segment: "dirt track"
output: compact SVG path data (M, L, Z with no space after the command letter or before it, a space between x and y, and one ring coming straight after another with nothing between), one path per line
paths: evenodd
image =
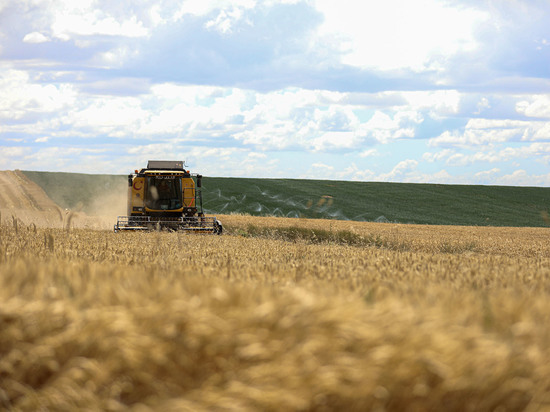
M19 171L0 171L0 208L5 209L12 209L40 211L54 210L57 206L46 194L40 187L26 178L24 174Z
M105 229L112 226L111 219L103 219L99 217L91 217L77 211L64 210L48 197L42 188L30 180L22 172L17 171L0 171L0 216L1 222L11 224L15 218L24 224L29 225L33 224L39 227L64 228L71 227L83 227Z
M63 219L63 214L61 208L53 202L39 186L27 178L24 174L19 171L0 171L0 209L2 221L7 222L17 218L25 224L34 224L38 226L47 227L61 227Z

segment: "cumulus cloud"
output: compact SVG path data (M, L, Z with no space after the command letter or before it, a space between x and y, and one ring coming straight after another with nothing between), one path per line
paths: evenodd
M449 166L460 167L465 166L494 164L496 163L505 164L511 162L515 164L522 159L534 159L534 162L540 163L546 165L550 164L550 143L531 143L530 145L518 147L507 147L499 149L492 148L488 148L484 150L467 152L458 152L453 149L446 149L436 152L427 152L423 154L422 159L427 162L433 163L438 162ZM485 176L482 171L474 174L475 177ZM491 170L496 170L496 167Z
M342 170L334 172L334 176L338 179L357 181L363 181L374 180L375 173L369 169L365 169L359 168L353 161L350 165Z
M455 154L455 150L453 149L444 149L437 152L427 152L423 154L422 159L427 162L433 163L435 162L439 162L450 157Z
M22 121L35 122L38 116L58 113L65 108L69 107L75 103L77 93L74 87L70 84L43 84L31 82L29 74L25 71L19 70L8 69L0 71L0 117L4 122L12 120Z
M50 39L42 33L34 31L36 32L29 33L24 36L23 41L23 42L28 43L35 43L35 44L48 42Z
M347 0L336 3L328 0L317 0L317 5L325 17L321 31L326 36L337 36L341 39L341 49L344 63L364 67L373 67L379 70L387 70L405 68L420 70L427 68L440 69L439 58L443 59L461 49L469 50L478 46L473 32L478 25L488 19L488 13L467 8L448 8L444 3L433 0L425 0L414 2L391 1L363 3L359 9L356 2ZM398 33L408 33L403 37Z
M368 149L359 153L359 157L363 158L370 157L379 156L380 154L377 149Z
M386 181L402 181L407 179L402 179L409 173L415 170L418 166L419 162L413 159L407 159L400 162L388 173L379 174L378 179Z
M546 141L550 140L550 122L538 121L531 121L504 119L489 119L480 118L476 119L470 119L462 130L445 131L440 135L429 140L429 145L433 147L460 147L464 148L479 147L483 148L488 146L491 147L497 144L509 142L517 142Z
M525 134L525 129L515 127L502 129L500 128L496 129L474 128L468 127L462 132L456 130L450 131L446 131L439 136L429 140L429 145L433 147L461 147L465 148L475 146L485 146L514 140L518 140Z
M334 167L332 166L321 163L316 163L312 164L312 166L313 168L317 168L325 170L334 170Z
M535 95L529 100L524 100L517 102L516 106L516 110L520 113L528 117L543 118L550 118L550 95Z
M150 157L181 156L212 174L226 175L326 177L316 165L330 165L332 178L359 180L463 182L497 182L527 180L518 170L542 183L550 157L550 72L547 63L550 59L549 6L543 2L516 3L430 0L367 3L296 0L189 0L182 2L144 0L140 2L96 0L9 0L0 4L0 144L13 155L1 164L42 169L55 168L69 171L73 166L93 171L94 158L101 172L132 170Z
M519 169L510 174L506 174L495 179L495 183L500 185L527 186L550 186L550 173L537 175L530 174L523 169Z
M6 146L0 145L0 170L8 170L21 169L25 170L28 166L28 162L26 160L33 150L28 147L14 146Z
M499 174L502 171L498 168L492 168L492 169L479 172L475 173L474 177L476 178L480 181L487 181L488 177L490 179Z

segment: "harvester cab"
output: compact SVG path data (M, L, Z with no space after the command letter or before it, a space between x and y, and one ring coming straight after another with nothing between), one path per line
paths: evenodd
M163 229L213 233L221 234L223 229L221 222L214 217L208 217L204 215L202 205L202 176L198 174L192 174L185 169L183 161L149 161L147 167L128 175L128 193L127 216L119 216L114 227L115 232L126 230L155 230Z

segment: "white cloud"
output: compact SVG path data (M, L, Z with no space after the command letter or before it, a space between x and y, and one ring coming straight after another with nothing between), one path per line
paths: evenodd
M501 156L502 160L523 159L531 158L539 162L542 162L546 164L550 164L550 143L544 143L536 142L529 145L516 148L510 147L504 148L499 152L499 156Z
M221 148L193 147L188 150L182 150L182 155L186 158L191 169L198 171L202 174L210 176L260 177L279 177L281 172L278 159L269 159L259 152L257 156L249 156L249 151L245 149L235 148Z
M252 159L266 159L267 157L268 156L264 153L254 152L250 152L249 154L248 152L248 157Z
M461 183L456 175L454 176L449 173L444 169L438 171L433 173L423 173L414 168L399 175L391 178L391 181L397 182L408 183L437 183L442 184L455 183ZM381 174L372 180L381 181L388 181L387 174Z
M527 142L532 141L550 141L550 122L538 121L530 121L503 119L470 119L466 125L463 132L456 130L447 130L440 135L429 140L429 146L436 147L457 147L466 148L479 147L490 148L496 144L517 141Z
M550 141L550 122L540 122L533 125L533 127L528 131L532 131L532 135L526 134L523 140L530 141Z
M467 155L460 153L456 153L448 157L446 164L453 166L465 166L480 162L487 163L495 163L503 160L502 156L497 153L493 151L487 152L478 152L473 154Z
M31 168L25 158L31 153L31 149L27 147L17 146L18 147L8 146L0 146L0 169L5 170L9 170L20 169L27 170Z
M245 10L252 9L258 5L257 0L188 0L183 2L177 11L173 16L174 20L184 19L186 15L201 16L208 16L216 12L216 16L205 23L205 27L209 29L214 29L224 33L231 31L232 26L242 18Z
M429 113L450 114L457 110L461 96L456 93L442 93L440 102L434 93L393 93L401 103L372 110L370 100L362 106L352 93L338 93L294 88L262 93L234 88L206 86L185 86L169 83L155 85L132 97L85 95L65 83L49 84L33 83L27 72L6 69L0 77L0 109L4 104L2 113L18 122L3 125L1 131L24 132L32 124L33 141L46 147L53 137L102 137L161 139L162 143L125 149L132 156L143 157L143 162L153 157L164 158L179 154L211 175L264 176L280 176L285 170L274 166L272 150L319 151L332 155L343 150L354 160L379 155L377 147L364 148L375 144L384 145L397 139L415 136L417 126ZM421 161L458 167L480 164L492 164L512 161L533 158L546 164L550 163L550 143L540 142L517 148L498 148L509 140L522 141L543 139L548 132L549 122L482 118L469 120L463 132L448 131L428 142L431 147L443 146L443 150L422 154ZM356 180L453 182L445 169L429 175L418 170L419 159L401 160L387 172L358 168L355 163L340 171L332 169L334 178ZM329 166L319 164L312 167L303 177L321 178L318 171ZM49 115L39 122L23 117L33 112ZM199 140L228 148L196 147ZM236 146L234 139L254 147L253 151ZM73 156L96 156L95 152L73 152ZM469 178L476 182L491 176L481 174ZM43 165L52 157L42 157L34 164ZM70 168L72 163L68 157L59 167ZM467 151L457 153L457 147Z
M253 103L245 102L249 106L242 110L243 121L247 128L232 135L237 139L247 144L252 144L266 149L275 148L280 149L297 145L303 147L308 146L308 140L321 135L318 131L319 127L316 120L322 121L325 116L319 113L315 114L315 108L323 94L317 92L300 89L287 89L268 93L256 93L253 97Z
M359 157L365 158L366 157L371 157L378 156L381 154L375 149L368 149L359 153Z
M424 119L418 111L404 109L391 114L378 110L366 121L361 121L355 113L360 106L356 103L345 105L346 94L328 95L324 92L299 89L287 89L268 93L255 93L253 106L242 111L247 129L234 134L235 138L249 144L280 149L295 146L321 151L359 148L366 138L384 143L395 139L415 136L414 127Z
M205 25L206 28L216 30L222 33L226 33L231 32L233 25L241 19L243 15L243 10L238 8L234 8L229 10L220 10L216 18L209 20Z
M409 106L409 110L419 116L418 113L425 112L435 119L444 119L450 115L454 115L458 113L462 95L457 90L439 90L435 91L426 91L404 92L400 93L401 97L406 100ZM421 121L423 118L418 118L417 122Z
M326 151L342 149L352 149L357 146L359 140L354 132L338 131L330 131L324 133L318 137L312 138L310 141L312 148L317 151Z
M523 131L515 129L509 130L491 130L467 129L462 134L457 131L445 131L438 137L430 139L428 143L430 147L436 147L440 146L445 147L464 147L468 148L474 146L485 146L497 143L507 142L515 138L520 138Z
M550 95L541 95L539 96L534 96L529 100L522 100L516 104L516 108L517 112L529 117L550 118Z
M438 183L442 184L457 183L457 177L450 174L444 169L431 174L414 172L409 174L402 182L417 183Z
M357 128L359 121L357 117L354 113L351 107L335 104L330 104L326 110L322 110L318 108L315 108L313 120L317 125L320 130L341 131L349 131ZM322 96L317 96L317 105L321 104L320 100Z
M404 182L427 183L456 183L456 177L451 175L444 169L431 174L419 172L417 168L418 162L409 159L401 162L394 167L390 173L377 173L368 169L360 169L354 162L343 170L334 172L334 177L340 179L358 181L383 181ZM326 178L326 174L323 176L305 176L311 178L315 177L320 178Z
M474 174L474 176L477 180L483 181L491 180L501 172L502 171L498 168L493 168L491 169L486 171L482 171Z
M108 98L97 98L88 102L87 106L83 107L79 110L71 110L69 114L62 119L63 122L77 129L88 129L91 136L98 134L106 134L116 137L128 137L139 129L140 124L148 118L148 112L142 109L139 99L132 97L112 97Z
M402 127L403 124L414 123L419 123L420 116L415 112L406 110L397 112L393 118L388 114L379 110L377 110L367 122L359 124L357 128L357 134L365 136L371 136L379 142L382 143L387 143L392 140L405 137L414 137L414 127Z
M145 117L138 132L143 135L152 134L171 134L188 136L206 131L213 137L217 134L230 132L234 131L232 125L245 115L245 110L250 94L238 89L228 89L198 86L181 86L165 84L153 87L153 98L156 102L157 110L151 112Z
M97 162L99 154L100 156L106 149L88 148L62 147L42 147L38 150L27 147L0 147L0 164L9 169L40 170L51 171L53 166L58 171L87 172L98 171L93 168L93 163L89 165L92 166L89 170L84 170L82 163L85 155L91 155Z
M436 56L448 57L460 50L471 50L477 46L473 33L477 25L488 18L487 14L472 9L447 7L444 3L436 0L404 1L390 0L379 2L358 2L351 0L344 0L337 2L329 0L318 0L314 3L324 15L325 21L321 29L321 35L329 37L337 36L342 41L341 52L344 53L343 62L354 66L375 68L381 70L389 70L403 68L410 68L416 70L423 70L427 68L442 68L432 58Z
M40 113L44 114L55 113L59 112L63 108L69 107L75 103L77 93L74 87L69 84L61 84L57 85L49 84L36 84L31 82L27 72L19 70L5 69L0 72L0 119L21 119L32 114Z
M105 13L91 4L69 4L61 2L52 12L53 16L53 21L51 28L53 37L63 40L67 40L74 35L81 36L104 35L112 36L135 37L142 37L147 36L150 32L136 16L132 15L123 20L118 20L114 17Z
M329 165L327 165L323 163L313 163L312 166L314 168L316 168L324 170L324 171L329 170L334 170L334 167Z
M32 146L31 154L15 154L26 161L39 150L47 149L36 165L57 165L54 156L62 156L62 169L78 165L78 157L90 167L94 155L103 168L106 152L68 151L76 160L66 158L56 145L61 137L74 139L75 147L93 149L92 144L118 153L118 159L132 163L154 157L182 156L209 174L271 176L304 174L325 178L319 171L333 165L331 177L359 180L438 181L497 179L501 174L521 181L523 175L511 173L532 163L550 164L550 96L547 92L548 67L543 64L549 36L524 29L525 37L517 36L521 25L516 21L499 27L498 45L509 39L514 47L491 51L485 43L502 21L504 2L490 4L498 17L490 28L475 32L489 15L454 1L437 0L370 2L318 0L186 0L182 2L163 0L124 3L101 0L20 0L2 11L20 15L6 17L9 22L1 27L3 63L0 67L0 145ZM525 89L537 85L536 94L529 95ZM406 153L400 145L400 139L408 139ZM488 5L476 3L473 7L488 10ZM281 3L297 3L296 7L281 7ZM426 154L422 147L427 144L433 148ZM451 89L439 89L444 81ZM535 59L532 47L539 47ZM510 57L502 66L502 56ZM521 6L529 12L534 6ZM311 164L311 156L320 162Z
M512 173L501 176L494 179L495 184L513 186L550 186L550 173L548 174L536 175L527 173L524 169L516 170Z
M26 34L23 39L23 42L36 44L43 43L50 41L48 37L41 33L37 31Z
M399 181L405 177L409 173L417 169L419 162L413 159L408 159L399 162L389 173L383 173L378 176L379 179L385 181Z
M491 108L490 100L485 97L482 97L478 102L476 106L477 110L474 114L478 115L480 114L487 109Z
M365 123L364 128L371 130L393 130L398 128L397 122L393 120L390 116L385 113L377 110L369 121Z
M115 68L122 68L130 58L140 55L138 51L127 45L121 45L110 50L103 52L99 53L90 60L91 63L95 63L99 67L104 69Z
M344 169L343 171L335 172L335 177L338 179L343 179L357 181L365 181L374 180L375 174L373 171L366 169L360 169L356 164L352 162L351 165Z
M491 148L481 148L473 153L458 153L452 149L446 149L433 153L424 153L422 159L428 162L445 162L446 165L455 166L469 166L475 164L489 164L507 162L523 159L536 159L536 161L545 164L550 164L550 143L532 143L527 146L515 147L506 147L500 150L496 150Z
M151 87L151 92L154 98L161 99L163 106L177 103L194 104L197 100L206 99L222 95L224 93L224 89L220 87L202 86L184 86L172 83L160 83L162 84L157 84Z
M473 118L475 119L470 119L465 127L468 129L523 129L529 126L530 122L518 120L502 119L495 119L477 118Z
M423 154L422 159L425 161L432 163L441 161L448 158L454 154L455 154L455 150L453 149L444 149L437 152L427 152Z

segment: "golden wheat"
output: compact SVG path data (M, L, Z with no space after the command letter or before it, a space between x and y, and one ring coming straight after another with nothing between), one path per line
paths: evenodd
M19 410L219 410L538 410L550 407L550 252L547 229L437 227L229 216L222 218L229 233L220 237L161 232L133 233L37 228L19 223L0 227L0 409ZM334 237L324 242L315 237L319 229L355 235L370 242L356 247ZM285 239L278 235L295 226L312 232L312 238ZM251 236L251 225L270 228L267 235Z

